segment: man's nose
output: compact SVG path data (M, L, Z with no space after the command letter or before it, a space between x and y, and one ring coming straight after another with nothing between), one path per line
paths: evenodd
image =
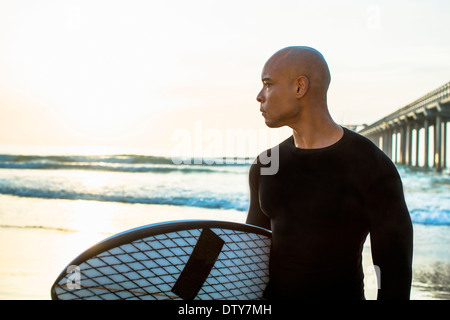
M262 89L258 94L256 98L257 101L261 103L264 102L264 97L262 93Z

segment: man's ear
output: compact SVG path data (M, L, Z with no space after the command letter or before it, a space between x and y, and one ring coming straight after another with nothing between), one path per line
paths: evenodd
M301 98L307 93L309 86L309 81L307 77L302 75L297 78L296 96L298 100L299 99Z

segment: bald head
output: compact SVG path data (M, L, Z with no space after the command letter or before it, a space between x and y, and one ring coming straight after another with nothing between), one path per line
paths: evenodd
M328 66L322 54L318 51L310 47L302 46L293 46L282 49L274 54L266 63L266 67L274 68L284 73L288 81L294 81L301 76L305 76L308 80L309 89L312 93L323 94L327 93L331 78Z
M272 128L287 126L293 129L295 143L297 147L306 148L321 148L332 144L342 137L343 129L332 120L327 104L327 92L331 79L328 66L322 54L313 48L301 46L285 48L275 53L266 63L262 72L262 80L263 86L256 99L260 104L260 110L267 126Z

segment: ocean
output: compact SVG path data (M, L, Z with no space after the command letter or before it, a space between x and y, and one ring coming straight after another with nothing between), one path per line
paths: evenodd
M139 155L52 156L12 155L0 155L0 194L49 199L72 199L143 204L159 204L217 209L233 209L246 212L248 205L247 185L245 181L250 161L244 159L235 159L228 164L222 159L193 160L180 159L181 164L174 164L177 160L171 158Z
M6 153L0 155L0 238L2 242L0 254L0 298L7 299L25 298L36 299L48 299L52 279L79 253L96 242L112 234L145 224L170 220L193 219L208 219L244 222L249 203L248 171L253 159L244 158L222 159L173 159L168 157L134 154L81 155L77 154L22 154ZM450 299L450 174L397 166L403 181L406 200L414 225L415 235L415 255L414 296L418 299ZM370 255L370 243L366 242L366 254Z
M186 159L178 161L167 157L138 155L44 155L5 155L0 155L0 194L7 195L47 199L89 200L135 204L146 204L169 205L215 209L231 209L246 212L249 204L248 187L248 170L252 160L244 158L224 159ZM406 199L413 223L431 225L450 225L450 176L414 168L398 167L404 186Z

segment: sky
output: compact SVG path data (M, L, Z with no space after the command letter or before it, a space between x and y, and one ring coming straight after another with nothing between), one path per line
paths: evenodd
M332 77L327 104L333 119L341 125L371 123L450 81L450 39L449 34L450 0L347 1L239 0L142 1L0 0L0 147L21 146L25 148L51 146L68 148L72 145L98 151L100 147L142 150L148 153L163 153L184 148L183 153L211 147L208 143L222 144L215 152L225 151L232 142L227 137L241 133L257 137L259 145L272 144L290 134L288 128L268 129L264 124L256 97L261 87L261 71L266 60L279 49L293 45L311 46L322 52L329 65Z

